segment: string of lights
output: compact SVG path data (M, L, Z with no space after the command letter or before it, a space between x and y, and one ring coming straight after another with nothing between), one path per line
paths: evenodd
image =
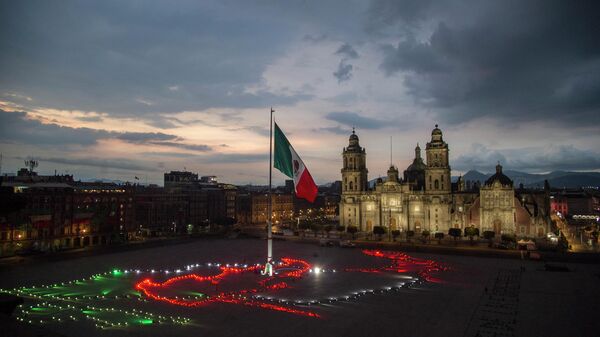
M181 325L193 323L190 318L164 315L135 307L135 302L145 306L157 302L191 308L201 307L213 303L221 303L238 305L314 318L323 318L322 314L308 308L338 302L342 303L359 300L363 296L395 292L427 282L442 282L433 275L449 268L433 260L415 258L407 254L393 251L363 250L362 254L390 261L380 267L343 268L339 269L313 265L304 260L286 257L275 263L273 277L260 276L261 264L207 262L186 265L181 268L157 269L116 268L105 272L69 281L39 286L21 287L13 289L0 289L0 291L23 297L28 301L20 306L16 314L17 320L33 324L61 324L67 322L89 322L99 329L124 328L140 325L164 324ZM343 295L310 298L310 292L304 292L303 285L290 281L313 277L318 278L329 274L333 277L342 273L401 274L401 282L395 277L393 283L386 286L349 291ZM275 295L284 288L300 294L301 298L286 298ZM218 291L221 283L236 289L224 291Z

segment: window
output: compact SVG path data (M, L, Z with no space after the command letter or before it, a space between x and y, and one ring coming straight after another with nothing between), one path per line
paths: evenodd
M434 185L435 189L439 189L439 181L437 179L434 181Z
M353 190L353 184L352 180L349 184L349 189L352 190Z

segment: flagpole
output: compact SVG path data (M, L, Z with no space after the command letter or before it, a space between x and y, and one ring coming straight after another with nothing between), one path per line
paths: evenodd
M267 227L267 259L263 273L265 275L272 276L273 272L273 265L272 242L272 165L272 150L273 144L272 140L273 134L273 109L271 106L270 113L270 120L269 157L269 183L268 204Z

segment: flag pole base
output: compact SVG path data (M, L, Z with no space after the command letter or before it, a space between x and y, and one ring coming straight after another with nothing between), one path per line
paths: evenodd
M268 259L263 270L262 272L261 270L261 274L267 276L273 276L273 263L272 259Z

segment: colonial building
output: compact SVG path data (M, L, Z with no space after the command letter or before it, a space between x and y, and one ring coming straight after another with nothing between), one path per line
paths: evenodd
M498 164L495 175L491 176L483 186L475 185L467 190L461 178L454 185L451 180L451 169L449 161L449 145L444 141L442 132L436 125L431 134L431 140L426 144L425 153L426 163L421 156L421 149L417 143L414 161L404 172L404 178L400 179L398 169L392 164L388 170L386 179L378 178L374 186L370 186L366 161L366 149L360 146L359 139L354 130L350 136L348 147L343 149L342 192L339 210L340 224L344 226L356 226L361 231L371 232L374 226L382 226L392 230L423 232L424 231L447 233L449 228L478 227L480 231L493 230L498 234L518 234L524 236L544 236L549 230L549 211L545 199L526 197L527 191L515 192L512 180L502 173L502 167Z

